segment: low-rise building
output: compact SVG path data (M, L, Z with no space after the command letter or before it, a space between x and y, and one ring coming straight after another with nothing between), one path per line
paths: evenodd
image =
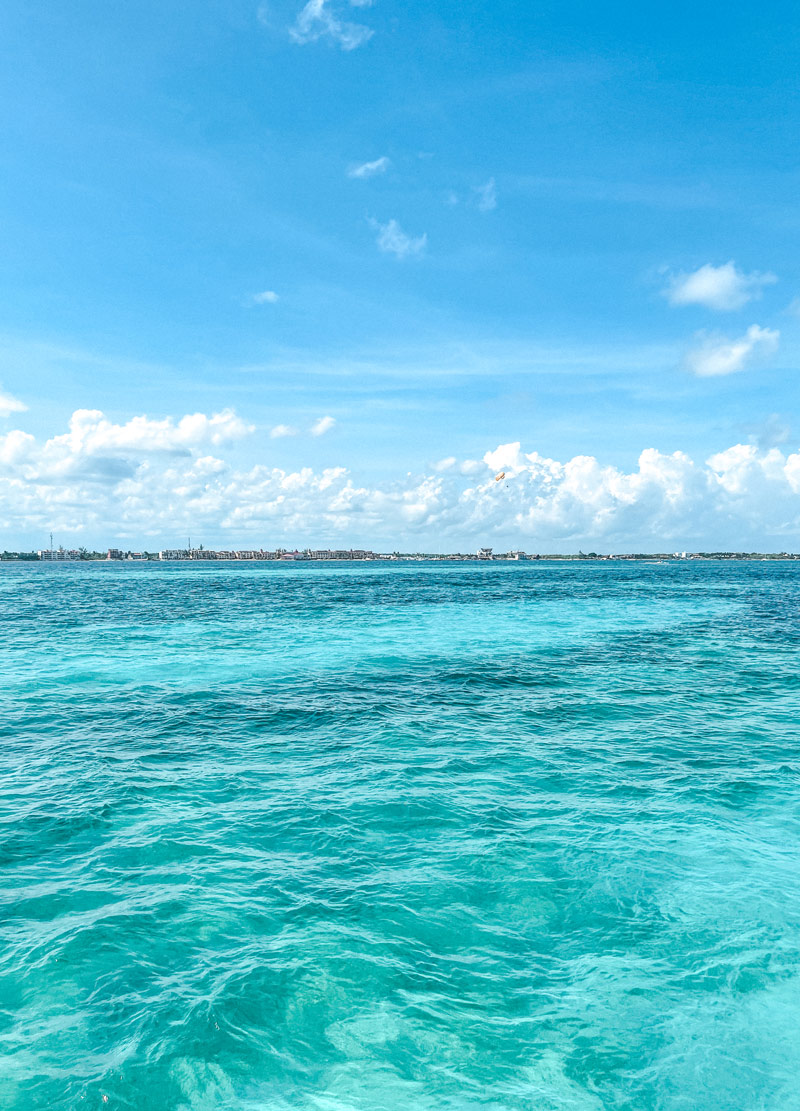
M45 561L64 561L79 560L81 557L81 552L77 550L65 550L62 546L57 549L53 549L39 550L37 554L40 560Z
M315 560L373 560L379 558L375 553L369 550L356 549L344 550L309 550L306 557Z

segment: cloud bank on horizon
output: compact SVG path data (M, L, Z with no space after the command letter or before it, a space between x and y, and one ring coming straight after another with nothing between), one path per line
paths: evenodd
M99 545L125 541L150 547L170 546L187 531L219 546L337 543L405 550L469 550L484 544L550 552L585 546L599 550L760 549L788 550L800 543L800 453L739 443L698 462L679 450L668 455L646 447L631 472L584 454L560 462L511 442L487 450L481 459L458 460L454 455L397 479L372 483L341 466L292 470L274 465L236 466L212 450L251 436L255 428L231 410L156 420L141 416L116 424L94 409L74 412L67 431L42 442L18 429L0 436L0 528L35 538L54 530L67 544ZM326 416L312 426L311 435L320 435L336 422ZM296 433L277 425L273 437Z

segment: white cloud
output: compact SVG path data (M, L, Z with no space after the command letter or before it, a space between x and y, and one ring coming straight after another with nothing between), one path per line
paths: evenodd
M224 410L211 416L200 413L185 416L176 421L172 418L153 420L143 416L134 417L121 425L108 420L99 410L77 410L72 414L67 432L39 444L32 436L17 430L0 437L0 461L12 467L18 480L55 485L76 480L114 482L135 472L137 468L157 466L158 458L190 456L199 448L209 444L215 446L244 437L254 430L231 410Z
M254 294L251 299L252 303L256 305L267 304L276 304L279 300L279 295L274 291L267 290Z
M292 40L299 44L313 42L325 37L336 43L345 51L353 50L367 41L374 34L371 29L361 24L341 20L331 11L330 0L309 0L300 12L295 23L290 29L289 33ZM353 4L351 0L351 6L361 7L369 5L357 2Z
M358 165L352 166L347 173L348 177L356 179L366 179L384 173L388 168L390 164L390 159L386 156L382 156L377 159Z
M493 211L497 205L497 199L496 186L494 178L490 178L484 185L480 186L475 189L477 207L483 212Z
M700 377L724 376L763 362L776 352L778 348L780 334L777 330L751 325L743 336L733 339L720 336L699 335L699 344L686 355L686 366L691 372Z
M77 421L84 431L76 437L71 430L42 444L19 430L0 437L0 523L6 534L55 530L71 536L81 531L101 544L108 535L129 536L144 547L149 536L164 542L190 528L222 546L321 543L341 535L353 543L392 547L470 550L480 543L569 551L590 543L596 550L783 549L800 542L800 454L739 443L699 464L680 451L668 455L646 448L630 472L584 455L563 462L523 450L517 441L487 451L482 460L447 466L444 471L404 476L395 481L357 482L345 467L289 471L258 465L239 469L202 449L215 435L208 423L203 434L177 435L184 421L170 421L166 442L194 445L187 456L162 451L163 431L100 437L100 444L85 434L89 417ZM499 468L507 473L504 482L494 482ZM115 450L121 440L126 445L123 457ZM111 428L130 429L131 421ZM91 425L102 424L95 413Z
M314 423L310 430L312 436L318 437L323 435L333 428L336 423L335 417L327 416L323 416Z
M270 437L274 439L290 437L297 435L298 431L295 427L284 424L280 424L273 427L270 431Z
M746 274L738 269L732 260L718 267L708 264L691 273L682 273L672 276L664 293L671 304L678 306L696 304L719 311L734 311L740 309L749 302L760 297L764 286L775 283L778 279L774 274L757 272Z
M245 436L255 429L237 416L233 410L226 409L210 416L200 413L185 416L176 421L172 418L154 420L144 416L133 417L124 424L116 424L109 420L99 410L78 410L73 413L67 434L47 442L50 446L67 448L71 453L88 455L109 452L164 452L185 451L204 443L216 445Z
M785 549L800 544L800 453L738 443L700 463L679 451L667 455L648 447L630 472L582 454L562 462L523 450L519 441L489 449L481 461L465 460L440 470L400 476L394 481L357 481L345 467L288 470L260 465L235 468L207 445L241 436L250 428L231 414L221 420L200 414L176 420L111 423L93 410L76 413L68 431L42 443L19 429L0 437L0 524L6 536L57 532L102 544L110 536L128 536L138 546L158 545L188 531L220 546L326 543L336 538L383 548L472 550L480 543L540 550L654 550ZM505 470L504 482L494 482L498 470Z
M370 221L371 225L379 232L376 241L380 251L393 254L399 259L421 255L425 250L427 243L427 236L424 232L420 237L412 237L405 233L399 224L395 219L391 219L385 224L381 224L375 221Z
M15 413L25 412L28 408L26 404L12 396L4 392L0 388L0 418L6 418Z

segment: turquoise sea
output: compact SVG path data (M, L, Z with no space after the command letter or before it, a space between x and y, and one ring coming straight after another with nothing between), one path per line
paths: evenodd
M0 565L0 730L0 1109L178 1111L798 1111L800 1102L800 563L646 563Z

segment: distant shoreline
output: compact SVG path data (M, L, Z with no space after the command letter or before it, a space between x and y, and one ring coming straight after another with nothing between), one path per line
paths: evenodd
M655 563L793 561L800 560L800 553L743 552L627 553L563 553L555 554L527 553L517 550L496 554L490 549L482 549L477 553L377 553L361 549L343 550L257 550L165 549L158 552L136 552L113 549L103 552L59 548L27 552L2 551L0 561L18 563L74 563L79 562L110 563L125 563L164 562L168 563L251 562L395 563L400 562L512 563L521 562L642 562Z

